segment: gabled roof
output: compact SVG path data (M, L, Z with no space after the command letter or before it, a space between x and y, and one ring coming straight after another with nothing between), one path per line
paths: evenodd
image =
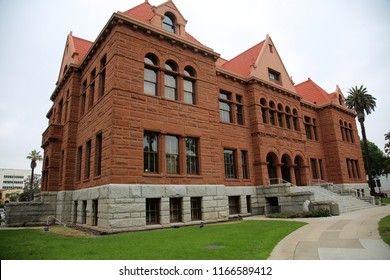
M338 103L337 94L335 93L329 94L309 78L308 79L308 80L296 85L295 86L297 93L301 95L303 99L310 102L318 105L322 105L328 103L332 101L336 103Z
M154 15L152 8L152 7L148 1L145 1L145 2L141 4L136 6L131 9L124 12L122 13L130 17L132 17L141 21L146 22L150 22L152 18Z
M251 66L255 65L256 62L259 56L264 44L265 40L264 40L246 51L245 51L232 59L223 63L221 66L223 68L231 71L240 75L244 77L249 77L251 73Z
M93 44L93 42L86 40L75 36L71 36L73 37L74 47L75 47L75 51L78 55L77 57L78 59L79 64L83 59Z
M168 1L156 7L151 5L147 0L145 2L130 9L122 13L123 14L129 17L131 17L146 23L154 25L154 19L157 15L157 17L161 17L159 13L160 10L166 10L163 8L169 7L169 9L174 10L176 14L180 17L182 23L186 21L179 11L176 6L172 1ZM192 42L202 45L198 40L188 33L189 32L184 31L183 37Z
M291 92L295 93L295 88L281 58L278 53L271 38L267 34L266 39L247 50L230 60L225 62L222 60L217 61L216 66L246 79L255 78L268 82L277 84L277 86L285 89ZM270 80L270 70L278 72L280 77L279 81Z
M60 81L62 77L71 64L79 65L93 44L93 42L74 36L71 31L67 37L67 39L62 60L58 81Z

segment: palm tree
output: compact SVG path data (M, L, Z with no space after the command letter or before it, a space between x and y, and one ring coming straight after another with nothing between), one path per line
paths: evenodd
M364 123L366 115L368 115L375 110L376 104L376 98L369 94L368 93L366 88L362 84L359 88L356 86L348 90L349 94L345 101L348 108L349 108L355 111L357 115L359 123L360 123L363 140L363 144L366 155L366 162L367 172L369 179L369 185L371 190L371 194L375 193L375 184L372 178L370 166L370 159L369 155L367 139L366 134Z
M29 195L29 199L30 201L33 200L33 186L34 170L37 164L36 162L38 161L42 161L42 156L39 151L34 150L30 152L30 153L27 157L28 160L31 160L31 162L30 166L32 171L31 172L30 191Z

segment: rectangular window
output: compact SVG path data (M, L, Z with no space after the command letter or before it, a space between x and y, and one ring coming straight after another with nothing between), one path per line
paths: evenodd
M182 222L182 198L170 198L170 222L173 223L178 222Z
M63 176L64 170L64 166L65 158L64 160L65 154L64 150L62 150L60 160L59 180L60 186L62 183Z
M220 92L219 102L220 114L220 119L222 122L231 123L232 123L231 106L231 93L225 92Z
M317 164L317 160L315 159L310 159L311 166L312 172L312 179L319 179L318 175Z
M164 89L164 94L167 99L176 100L177 100L176 82L176 78L174 76L167 74L165 74L164 77L165 84Z
M324 179L324 175L323 164L323 160L321 159L319 159L318 164L319 162L320 179Z
M240 196L230 196L228 197L229 207L229 213L230 215L239 214L240 212Z
M90 170L91 152L91 148L92 144L90 139L86 144L85 159L85 166L84 168L85 174L84 178L87 179L90 177Z
M95 87L95 81L96 69L94 69L91 73L91 82L89 91L89 95L88 108L89 109L94 105L94 101Z
M100 66L99 83L99 98L101 98L104 94L105 90L106 74L106 55L104 55L100 62Z
M86 93L87 85L87 81L85 80L82 85L82 94L81 99L80 112L80 116L83 116L85 112L86 100Z
M269 77L270 81L272 81L273 82L281 85L281 78L280 73L274 70L270 69L268 69Z
M179 137L175 136L168 135L165 137L166 157L166 172L170 174L178 174L179 172Z
M237 178L236 173L235 153L235 150L228 149L224 149L224 158L225 174L225 178Z
M306 116L304 118L305 126L305 130L307 139L313 139L312 135L311 126L311 118Z
M82 160L82 156L83 150L82 146L80 146L78 147L77 156L76 173L76 180L79 181L81 180L81 172Z
M247 195L246 198L247 209L247 213L251 213L252 211L252 204L251 195Z
M95 176L99 176L101 175L102 159L102 133L98 133L100 134L96 135L95 150Z
M157 173L158 171L158 134L154 132L145 132L144 135L144 171L146 172Z
M314 140L318 141L317 125L317 123L316 119L313 118L312 120L313 124L313 132Z
M62 120L63 108L63 101L61 98L61 101L59 103L57 123L60 124L62 124Z
M236 110L237 124L242 125L244 124L243 107L242 100L242 96L238 95L236 95Z
M82 224L86 224L87 210L87 202L88 201L84 200L82 202L82 214L81 212L82 217L81 222Z
M98 200L92 200L92 226L97 226L98 224Z
M247 151L241 151L241 156L242 170L242 174L244 179L248 179L249 178L248 165L248 155Z
M144 70L144 93L147 94L156 96L157 94L157 72L158 71L146 68Z
M202 198L200 197L191 197L191 220L194 221L198 220L202 220L202 216L201 205Z
M185 139L186 145L186 170L188 175L197 175L199 174L198 161L198 139L196 138L187 138Z
M78 201L74 201L73 206L73 223L77 223L78 209Z
M188 104L195 104L194 87L194 82L190 80L186 80L185 78L184 83L184 102Z
M160 208L160 199L158 198L147 198L146 201L146 224L148 225L155 224L159 224Z

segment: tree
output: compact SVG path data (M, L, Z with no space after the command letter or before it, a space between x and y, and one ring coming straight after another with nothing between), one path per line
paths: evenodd
M42 161L42 156L41 156L39 151L34 150L30 152L30 153L27 157L28 160L31 160L31 162L30 166L32 171L31 170L30 185L30 192L29 199L30 201L33 200L33 186L34 170L36 166L37 162L36 164L37 161Z
M390 156L390 130L388 133L383 136L385 136L385 140L389 141L385 144L385 145L384 149L388 156Z
M371 190L371 194L375 193L375 184L370 173L371 167L370 156L368 146L366 133L364 123L366 115L372 114L371 112L375 111L376 103L376 98L369 94L368 93L366 88L362 84L359 88L356 86L348 90L349 94L345 101L348 108L354 110L357 115L358 120L360 124L363 141L363 145L366 156L366 163L367 169L366 171L368 175L369 179L369 185Z
M20 195L19 197L19 201L29 201L30 197L31 178L29 175L25 180L24 183L24 187L23 191ZM41 190L41 175L37 174L34 175L33 184L33 195L39 193Z
M376 176L386 175L390 173L389 166L389 157L387 157L385 153L374 143L369 141L367 141L371 162L371 175L378 175ZM367 164L366 153L364 149L363 141L360 141L365 167Z

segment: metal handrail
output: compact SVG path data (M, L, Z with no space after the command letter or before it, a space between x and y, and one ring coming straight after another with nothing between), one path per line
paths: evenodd
M53 216L49 216L48 215L46 224L48 227L49 223L49 219L52 218L65 227L66 227L66 224L60 221L60 220Z
M272 186L271 182L275 180L277 181L277 184L290 184L292 186L296 186L290 182L285 180L282 178L270 178L268 181L270 186L271 184Z

